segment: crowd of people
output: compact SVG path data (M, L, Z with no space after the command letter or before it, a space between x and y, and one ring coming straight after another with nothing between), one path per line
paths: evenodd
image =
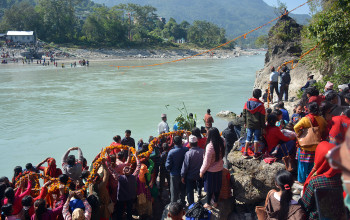
M322 95L314 86L313 80L303 87L304 95L291 114L280 99L273 109L265 108L261 89L254 89L252 97L245 104L241 116L245 127L229 122L226 129L221 132L213 125L214 121L209 108L204 117L205 127L197 128L193 116L189 117L192 127L191 131L170 131L166 114L162 114L158 129L159 137L150 136L147 143L141 139L136 143L129 130L125 130L125 136L116 135L109 147L100 152L89 167L81 148L75 147L68 149L61 159L61 168L57 167L55 158L49 157L34 166L28 162L24 169L20 166L16 166L11 180L7 177L0 177L1 219L45 220L54 219L133 219L135 215L140 219L154 219L155 200L170 200L168 217L172 219L182 219L187 210L186 218L202 216L210 219L210 210L218 207L219 200L232 197L231 178L229 171L229 162L227 157L235 143L242 143L240 149L244 159L264 160L268 164L281 160L286 163L286 170L278 171L275 180L277 190L270 191L267 196L265 210L269 219L316 219L320 217L317 203L321 202L317 193L325 189L332 192L331 197L338 198L345 194L344 203L341 203L337 219L344 219L346 214L345 207L350 207L350 198L347 194L350 190L350 132L346 135L350 120L350 97L349 86L341 85L339 91L333 90L333 84L328 81ZM287 169L286 157L295 159L296 163L293 169ZM293 200L293 194L301 195L301 199L297 201ZM292 189L294 184L299 185L302 190ZM204 203L201 207L197 202L205 197ZM288 97L286 84L283 93ZM39 178L44 178L42 187ZM279 91L274 84L272 89ZM72 152L77 151L77 158Z
M223 166L223 158L225 154L225 142L217 128L213 127L207 127L207 136L203 136L199 128L195 127L190 131L169 132L165 114L162 114L162 121L159 125L160 136L156 138L150 137L148 144L141 139L135 145L135 140L131 136L131 131L126 129L124 138L116 134L111 144L106 150L106 155L102 152L97 155L89 167L81 149L77 147L70 148L63 156L61 162L61 168L58 167L54 158L49 157L34 166L30 163L26 164L25 169L20 166L16 166L11 181L6 177L0 178L0 192L2 219L73 219L133 219L133 215L139 216L139 219L153 219L153 206L156 199L163 199L165 192L170 192L169 216L175 220L177 215L173 210L181 206L181 214L185 207L195 203L194 190L198 192L198 199L203 198L202 187L207 195L204 206L208 210L217 207L219 198L227 198L231 196L230 180L228 171ZM40 187L40 177L44 178L44 184ZM72 153L77 150L77 157ZM149 143L157 143L154 147Z
M280 159L286 164L286 170L277 174L275 181L278 191L270 191L267 197L265 207L269 219L319 219L325 206L325 201L329 208L328 215L331 209L335 210L331 219L346 219L347 210L343 207L350 207L350 202L347 195L345 201L334 208L332 197L342 201L343 190L345 195L349 188L347 179L349 174L348 162L350 145L346 142L350 137L346 137L347 129L350 125L350 108L349 103L350 99L349 84L338 85L338 91L334 90L334 83L327 81L322 94L315 86L316 82L311 74L308 78L308 82L300 89L303 93L302 98L294 108L291 114L285 108L282 99L281 91L277 87L278 76L282 76L288 69L283 67L281 73L277 73L273 67L270 80L271 93L275 91L279 98L273 109L265 108L263 101L270 101L265 99L260 100L262 93L260 89L254 89L253 97L246 102L243 112L244 125L247 130L247 135L241 138L246 140L245 144L241 146L243 158L248 159L252 157L256 160L261 158L267 163L272 163ZM299 201L292 200L293 194L302 196ZM291 163L290 158L295 158L295 163L291 170ZM293 184L300 186L292 189ZM338 153L343 148L343 154ZM268 94L272 100L272 94Z

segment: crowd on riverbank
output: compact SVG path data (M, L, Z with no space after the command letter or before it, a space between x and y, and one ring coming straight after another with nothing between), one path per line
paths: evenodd
M322 94L313 86L314 81L310 81L303 87L304 95L293 112L289 112L284 108L283 95L279 95L279 100L273 110L264 107L262 91L256 88L253 92L253 97L246 102L241 118L244 122L244 127L230 122L226 129L221 132L212 125L215 125L209 109L204 117L205 125L204 129L197 128L195 120L189 116L190 131L182 131L179 126L170 132L166 115L162 114L158 129L159 137L150 137L147 142L141 139L137 143L131 136L131 130L126 130L123 138L119 135L114 136L111 145L99 152L89 166L83 155L83 149L76 147L67 150L60 161L61 168L56 164L56 160L50 157L33 166L29 160L24 169L20 166L14 167L14 175L10 181L7 177L0 177L0 192L2 219L53 219L57 217L67 219L131 219L136 216L140 219L155 219L156 201L165 200L170 202L168 216L173 219L182 219L185 211L188 218L210 218L210 210L217 208L219 201L233 196L227 156L237 141L241 144L242 156L246 159L264 160L267 164L282 160L286 165L286 170L278 172L276 176L277 191L272 191L268 194L264 211L272 219L316 219L323 212L317 208L325 195L338 201L344 192L349 192L350 168L349 142L350 134L346 135L350 120L350 99L349 86L345 84L340 86L338 91L334 90L332 82L328 82ZM347 195L343 203L337 204L336 219L342 219L346 213L344 205L350 207ZM288 92L288 84L292 79L286 81L284 77L289 70L283 67L281 72L277 74L281 84L285 83L284 93ZM291 190L295 183L303 188L302 192ZM293 194L302 194L299 202L292 199ZM205 197L205 205L200 205L195 201ZM41 187L38 178L43 178L45 183ZM77 158L71 154L72 150L78 152ZM272 100L268 91L266 101ZM194 191L197 191L198 198L195 197ZM327 201L334 202L331 198Z

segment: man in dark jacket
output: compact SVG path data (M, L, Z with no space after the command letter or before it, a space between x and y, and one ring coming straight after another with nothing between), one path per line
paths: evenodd
M174 148L169 151L167 159L165 165L166 169L170 172L170 184L171 202L175 202L180 198L182 203L185 204L185 186L181 181L181 171L183 162L185 157L185 153L186 153L188 149L187 148L182 146L182 138L179 136L175 136L174 139L174 144L175 144Z
M243 117L245 122L245 126L247 130L247 137L245 146L245 150L243 154L243 156L246 160L248 158L248 154L247 150L252 140L254 133L254 159L258 159L261 155L261 154L258 150L258 146L260 138L262 131L265 127L265 109L264 104L258 99L260 98L262 93L260 89L254 89L253 94L253 98L250 98L245 104L243 111Z
M279 101L282 101L284 94L285 101L288 101L288 93L289 85L291 81L290 72L287 66L283 66L282 68L282 72L280 74L279 97Z
M229 169L228 168L228 163L227 156L232 149L235 142L236 141L238 140L234 127L234 123L235 122L231 121L228 123L228 127L222 132L222 135L225 139L226 146L225 147L225 149L224 164L225 168Z

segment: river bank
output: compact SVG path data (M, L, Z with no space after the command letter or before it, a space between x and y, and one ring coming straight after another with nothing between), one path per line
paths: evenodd
M186 49L116 49L80 49L60 47L59 48L46 49L42 48L37 51L44 54L42 58L48 58L52 55L56 60L68 60L66 61L87 59L91 61L121 60L135 60L170 59L178 59L191 56L202 53L201 55L193 57L193 59L227 59L236 57L257 55L261 53L261 50L253 49L248 50L239 48L231 49L221 49L205 53L208 50ZM8 48L4 47L0 49L2 54L9 54L8 60L15 59L21 59L23 58L22 54L28 50L24 48Z

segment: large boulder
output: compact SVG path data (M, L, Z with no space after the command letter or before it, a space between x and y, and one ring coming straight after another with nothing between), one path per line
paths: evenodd
M294 65L298 62L301 55L302 54L301 35L302 26L300 25L293 19L288 16L283 16L270 30L268 34L268 50L265 56L265 64L264 68L256 72L256 78L254 87L262 89L263 91L268 88L270 70L273 65L276 68L288 61L294 60ZM289 87L289 98L296 97L296 96L301 87L305 85L307 80L307 75L314 75L314 79L318 81L318 80L322 79L322 72L315 70L313 70L306 65L300 63L298 66L290 71L291 79L291 83ZM274 99L277 99L276 95L274 95ZM291 69L290 63L288 66Z
M268 191L275 187L275 176L278 171L286 169L285 168L284 164L280 162L277 162L270 164L265 163L263 160L243 159L241 152L237 151L231 151L229 155L228 154L228 159L232 166L231 169L234 186L233 186L235 194L235 199L240 202L247 204L256 204L262 201L266 198Z

